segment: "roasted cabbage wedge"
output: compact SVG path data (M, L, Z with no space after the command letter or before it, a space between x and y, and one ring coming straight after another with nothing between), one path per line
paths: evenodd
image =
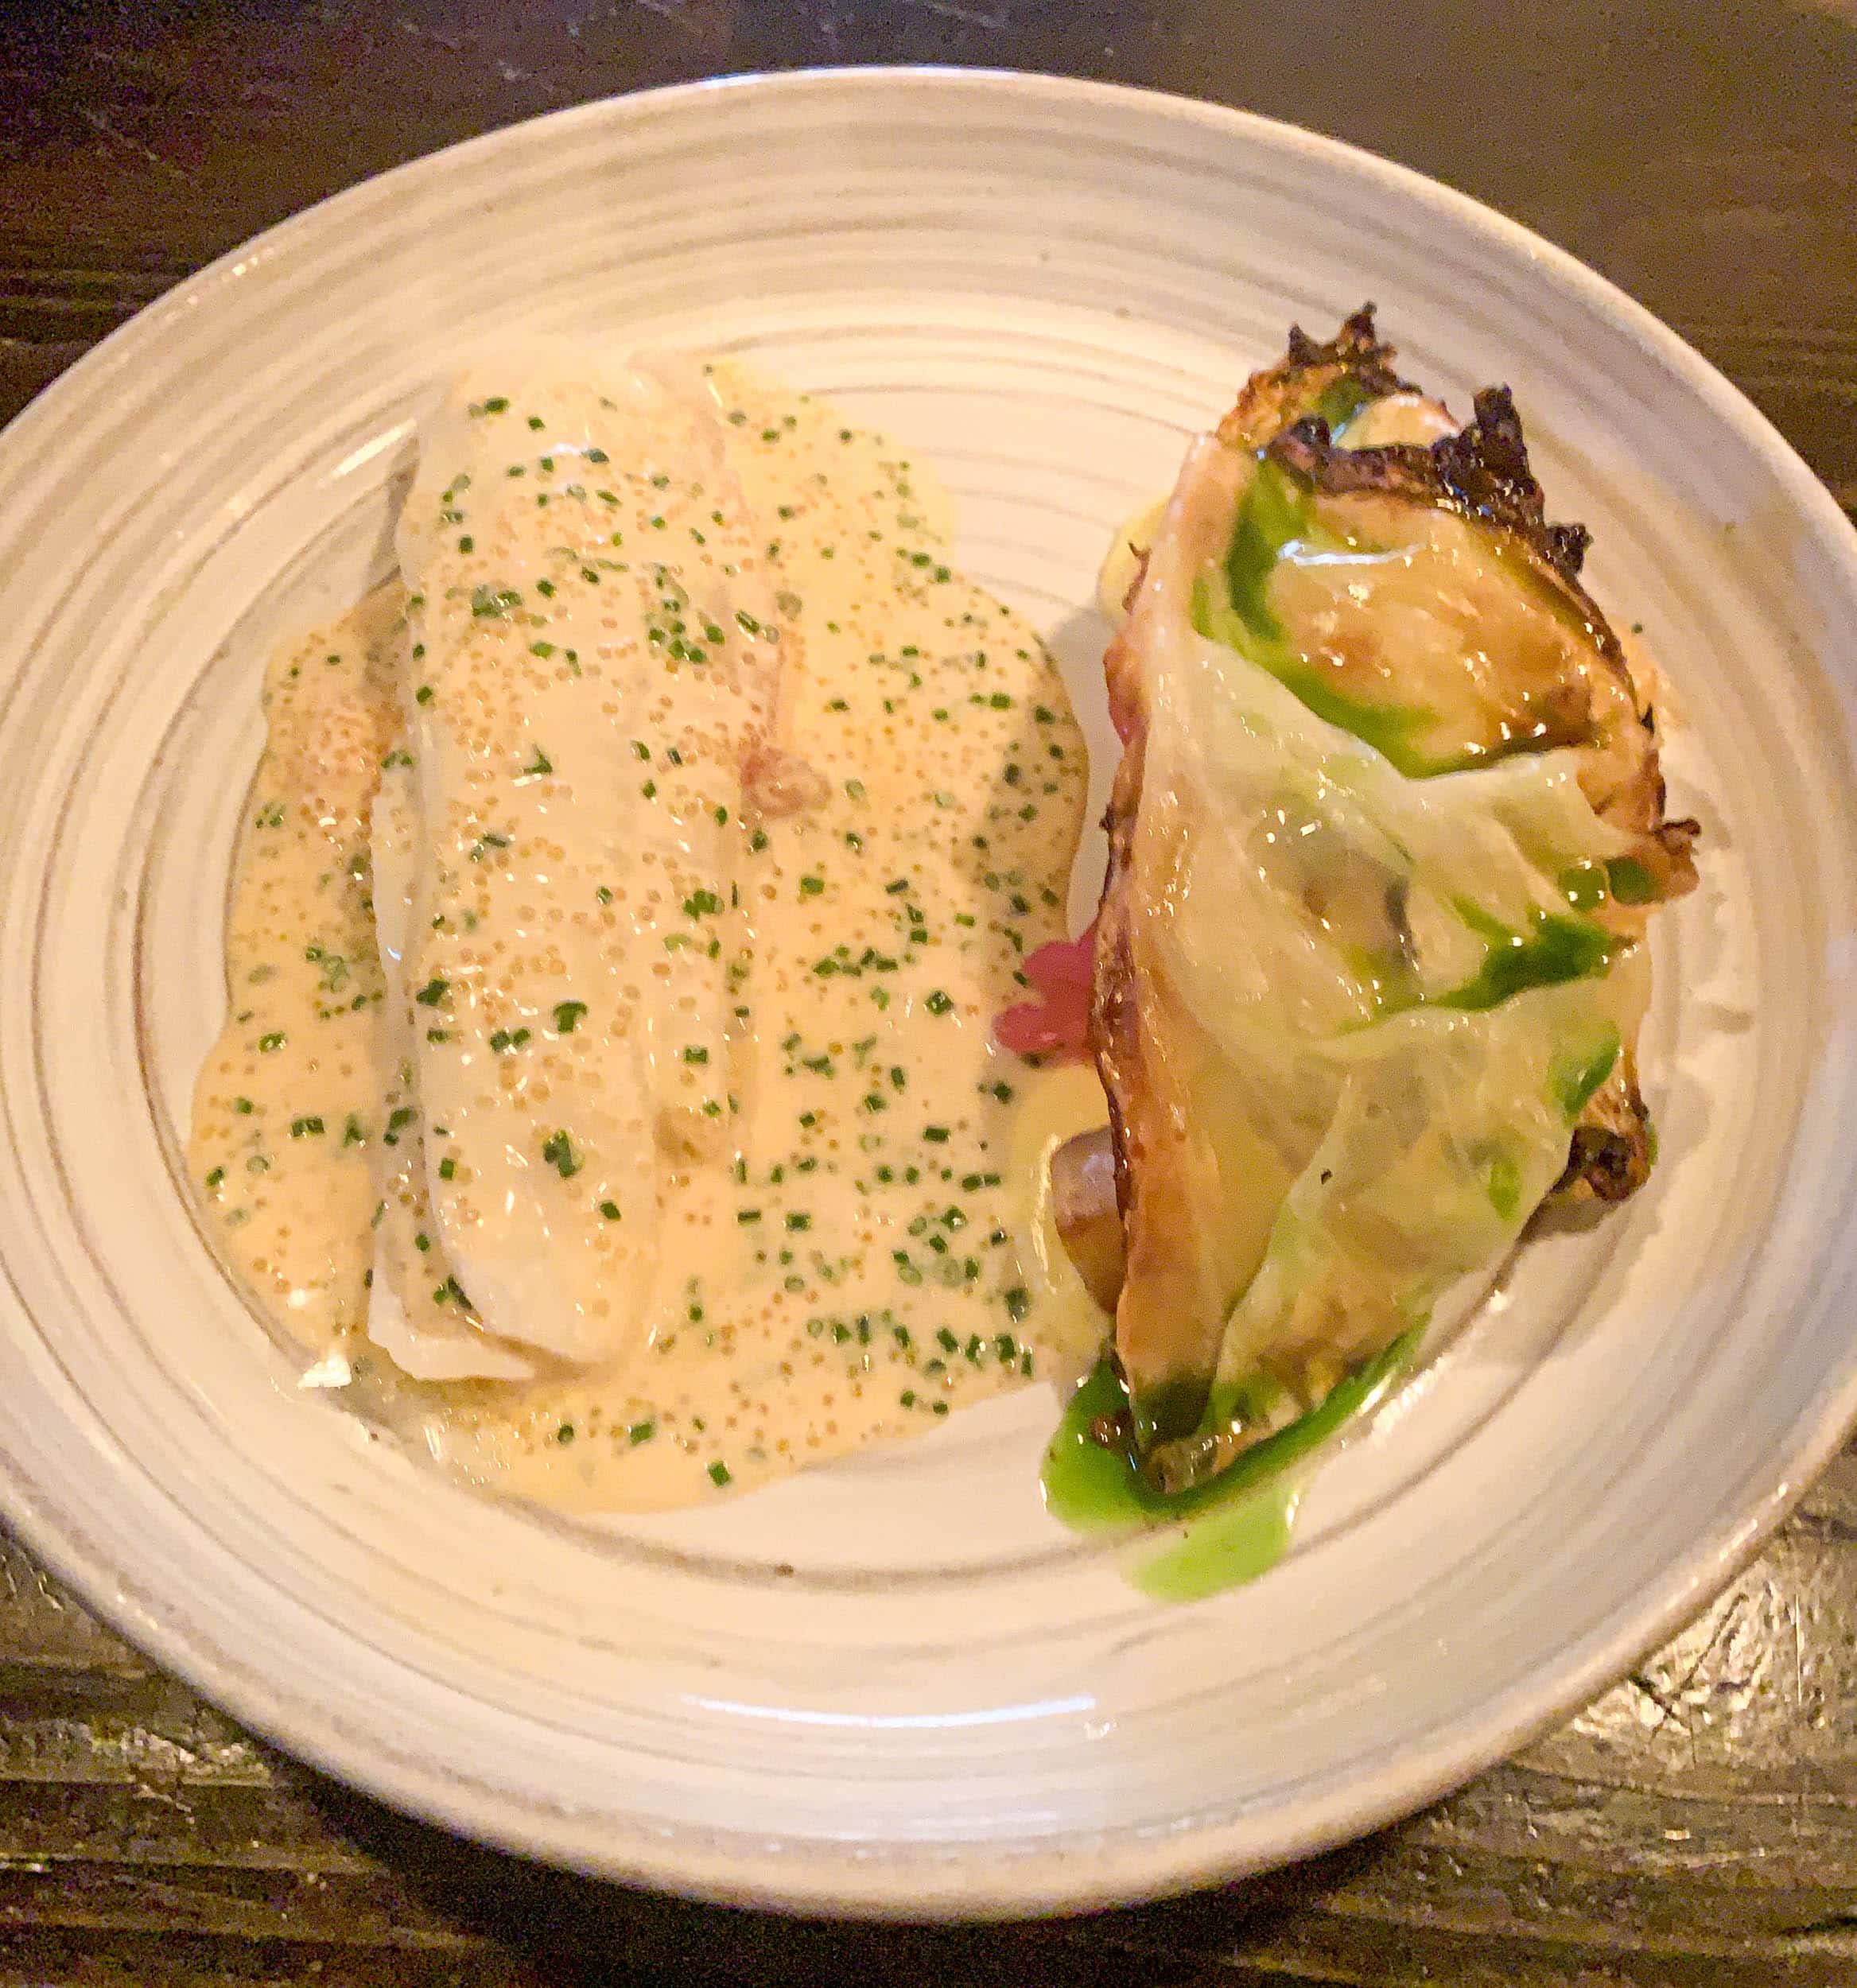
M1129 1409L1120 1434L1157 1489L1186 1489L1319 1404L1338 1381L1422 1322L1446 1286L1498 1263L1538 1206L1555 1192L1620 1200L1647 1177L1653 1147L1634 1056L1649 987L1644 930L1651 908L1693 884L1692 823L1666 821L1653 716L1603 615L1579 583L1584 529L1548 523L1507 391L1482 393L1464 428L1396 375L1366 310L1321 346L1294 332L1284 362L1253 379L1217 433L1196 442L1140 561L1105 668L1124 750L1109 809L1110 860L1097 930L1089 1040L1109 1100L1121 1246L1119 1291L1097 1238L1092 1285L1115 1303L1114 1349Z

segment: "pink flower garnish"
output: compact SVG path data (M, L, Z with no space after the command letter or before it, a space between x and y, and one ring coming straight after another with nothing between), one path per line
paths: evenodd
M993 1034L1002 1046L1022 1054L1080 1057L1086 1053L1093 980L1095 921L1077 939L1047 942L1026 957L1023 969L1039 1000L1008 1008L996 1019Z

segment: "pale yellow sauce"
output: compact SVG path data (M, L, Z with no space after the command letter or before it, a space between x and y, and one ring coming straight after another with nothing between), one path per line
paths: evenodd
M639 541L699 599L713 549L687 519L713 514L739 580L774 597L781 747L812 771L811 806L777 815L680 759L680 823L725 813L718 835L664 843L662 863L713 863L733 899L713 954L672 945L670 994L638 985L692 886L681 874L651 899L649 863L598 864L546 839L571 819L592 674L640 666L644 611L577 665L571 708L541 679L486 677L476 631L448 637L434 607L395 584L273 662L266 680L267 742L239 857L227 945L230 1017L198 1082L190 1160L227 1260L268 1313L363 1405L474 1478L559 1505L639 1508L701 1501L938 1419L1090 1351L1101 1324L1070 1287L1028 1192L1042 1123L1101 1114L1070 1077L1035 1073L991 1043L993 1017L1023 994L1021 956L1063 932L1063 898L1085 802L1086 752L1056 670L1031 628L951 569L938 507L917 467L821 405L717 368L730 494L717 497L713 465L665 497L643 464L602 464L616 547L599 602L623 600ZM370 817L384 760L436 739L433 714L494 734L504 694L530 698L506 744L526 771L538 740L549 777L511 785L511 839L467 869L448 817L399 977L383 975L371 897ZM483 1336L467 1270L538 1235L569 1237L580 1252L562 1301L593 1357L573 1365L530 1341L488 1340L531 1378L418 1382L400 1373L368 1335L371 1272L460 1341ZM515 556L500 518L448 492L449 538L427 561L460 598ZM643 1102L585 1133L658 996L703 1058L639 1063ZM519 580L522 656L541 641L553 666L591 610ZM542 481L520 377L500 389L509 464L526 491ZM433 696L409 709L410 643L430 649ZM513 1190L472 1197L472 1175L508 1160ZM538 1163L530 1145L565 1131L571 1170ZM573 710L573 727L540 740L535 713ZM675 1110L687 1129L667 1160L663 1127ZM550 999L586 1004L564 1030ZM542 1212L505 1216L519 1188ZM498 1022L494 1054L471 1032ZM622 689L611 719L631 733ZM496 947L517 955L500 985Z

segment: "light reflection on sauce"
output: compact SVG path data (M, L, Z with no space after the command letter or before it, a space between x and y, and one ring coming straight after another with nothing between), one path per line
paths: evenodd
M227 947L229 1017L196 1087L190 1163L229 1264L313 1364L343 1355L355 1373L350 1397L472 1478L563 1507L646 1508L701 1501L934 1422L955 1408L1087 1358L1097 1321L1061 1299L1027 1242L1028 1193L1015 1176L1016 1124L1043 1077L991 1044L992 1016L1021 995L1020 957L1064 931L1063 902L1086 794L1085 749L1056 671L1031 630L951 568L937 503L915 465L819 404L718 367L713 376L744 498L769 525L768 559L797 637L788 655L789 745L823 778L827 798L812 811L766 821L742 875L753 892L748 1005L756 1073L721 1158L680 1173L664 1204L658 1291L675 1290L680 1316L657 1316L651 1340L598 1367L518 1382L409 1380L367 1338L378 1161L397 1071L383 1062L387 1002L373 926L368 823L382 767L402 730L394 684L407 638L397 583L274 659L266 679L269 736L239 852ZM882 973L818 973L821 958L893 960Z

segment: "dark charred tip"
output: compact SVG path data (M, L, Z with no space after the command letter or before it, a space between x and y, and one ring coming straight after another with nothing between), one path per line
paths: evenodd
M1523 542L1535 558L1564 588L1590 627L1602 650L1615 662L1621 661L1616 638L1597 608L1580 587L1578 576L1591 536L1582 524L1547 522L1544 495L1532 472L1523 425L1507 386L1484 389L1475 396L1473 418L1462 430L1425 447L1405 444L1356 448L1338 448L1319 418L1305 415L1267 445L1270 457L1300 480L1331 495L1373 492L1437 506L1502 528Z
M1341 378L1354 378L1371 400L1416 390L1393 370L1397 350L1378 338L1374 321L1374 306L1368 302L1345 320L1333 338L1318 342L1298 325L1291 327L1283 359L1253 375L1241 390L1234 407L1219 426L1220 437L1233 446L1256 447L1280 431L1300 412Z
M1319 465L1327 460L1334 446L1331 429L1326 418L1318 414L1303 414L1283 432L1269 447L1280 464L1303 474L1306 480L1313 480L1319 472Z
M1529 462L1524 426L1509 390L1506 386L1483 389L1474 396L1473 418L1463 430L1433 445L1432 452L1443 480L1470 508L1509 526L1529 539L1546 561L1571 582L1576 581L1591 535L1583 526L1574 523L1550 525L1546 520L1544 496Z
M1569 577L1576 577L1583 569L1585 555L1591 542L1591 532L1582 524L1570 522L1549 525L1545 529L1556 549L1554 563Z
M1335 448L1326 421L1319 416L1306 414L1267 444L1268 456L1300 482L1337 495L1378 489L1401 495L1389 472L1394 456L1418 458L1425 452L1400 444L1381 448L1348 451Z
M1688 860L1692 857L1693 845L1702 833L1700 821L1693 817L1663 821L1656 830L1657 837L1668 855L1678 860Z
M1324 342L1314 340L1298 324L1291 325L1286 344L1287 362L1296 366L1328 363L1353 358L1366 358L1385 363L1396 356L1394 348L1379 341L1375 323L1376 305L1371 301L1365 303L1343 320L1334 339Z
M1431 450L1443 475L1453 487L1485 504L1498 503L1531 516L1540 525L1545 503L1530 466L1523 423L1506 386L1482 389L1474 395L1472 420L1456 434L1441 438Z
M1366 357L1387 360L1393 357L1393 347L1380 344L1379 334L1373 329L1373 305L1364 303L1358 311L1341 320L1341 328L1331 339L1312 339L1300 324L1292 324L1283 350L1291 366L1331 366L1338 359Z
M1653 839L1661 859L1661 864L1651 865L1657 901L1667 901L1682 895L1694 888L1698 880L1693 848L1701 833L1700 822L1692 817L1660 822L1653 832Z
M1614 1204L1630 1198L1648 1179L1650 1170L1648 1143L1641 1135L1636 1138L1601 1125L1583 1125L1576 1129L1571 1142L1568 1166L1559 1186L1561 1191L1583 1182L1599 1200Z
M1435 447L1442 457L1455 460L1462 456L1465 475L1538 495L1529 461L1524 427L1510 389L1504 385L1479 389L1474 396L1472 419L1457 436L1443 437Z

